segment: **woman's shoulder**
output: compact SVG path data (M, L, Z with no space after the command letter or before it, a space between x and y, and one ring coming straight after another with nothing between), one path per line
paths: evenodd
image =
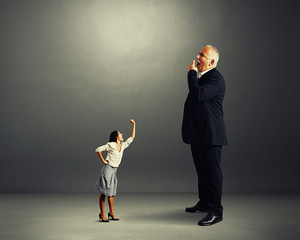
M125 149L126 148L132 143L133 139L134 138L130 137L125 140L127 141L122 142L122 147Z
M107 145L112 148L115 148L117 144L116 142L108 142Z
M128 138L123 142L121 143L123 144L127 142L128 143L129 142L130 143L134 140L132 139L134 138L130 137Z

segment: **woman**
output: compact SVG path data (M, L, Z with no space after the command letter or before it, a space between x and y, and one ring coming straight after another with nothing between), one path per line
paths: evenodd
M99 220L103 222L109 222L109 220L105 218L104 209L105 200L105 196L108 196L109 209L108 218L114 221L120 220L115 217L113 208L114 196L116 195L117 185L117 169L121 162L124 149L128 147L135 137L135 121L131 118L132 128L131 136L124 143L123 135L118 131L113 131L110 135L109 142L105 145L99 147L95 150L100 158L104 165L101 170L100 175L96 183L96 187L100 193L99 202L100 209ZM105 160L102 155L101 151L105 151L108 153Z

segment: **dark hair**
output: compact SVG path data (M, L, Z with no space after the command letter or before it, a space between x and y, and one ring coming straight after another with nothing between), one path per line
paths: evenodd
M110 134L109 142L116 142L117 140L118 135L118 131L116 130L114 131Z

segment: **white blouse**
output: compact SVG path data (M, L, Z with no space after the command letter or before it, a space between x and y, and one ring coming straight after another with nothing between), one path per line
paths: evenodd
M123 153L124 150L130 145L133 140L132 136L131 138L130 136L126 141L121 143L121 148L119 152L117 149L117 143L115 142L108 142L108 143L97 148L96 149L95 151L98 152L107 151L107 155L105 160L107 160L109 165L113 167L118 167L120 164L122 159Z

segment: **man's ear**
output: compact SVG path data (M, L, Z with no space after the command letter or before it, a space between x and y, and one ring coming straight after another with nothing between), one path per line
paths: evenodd
M215 62L213 58L210 63L210 65L214 65L214 61Z

